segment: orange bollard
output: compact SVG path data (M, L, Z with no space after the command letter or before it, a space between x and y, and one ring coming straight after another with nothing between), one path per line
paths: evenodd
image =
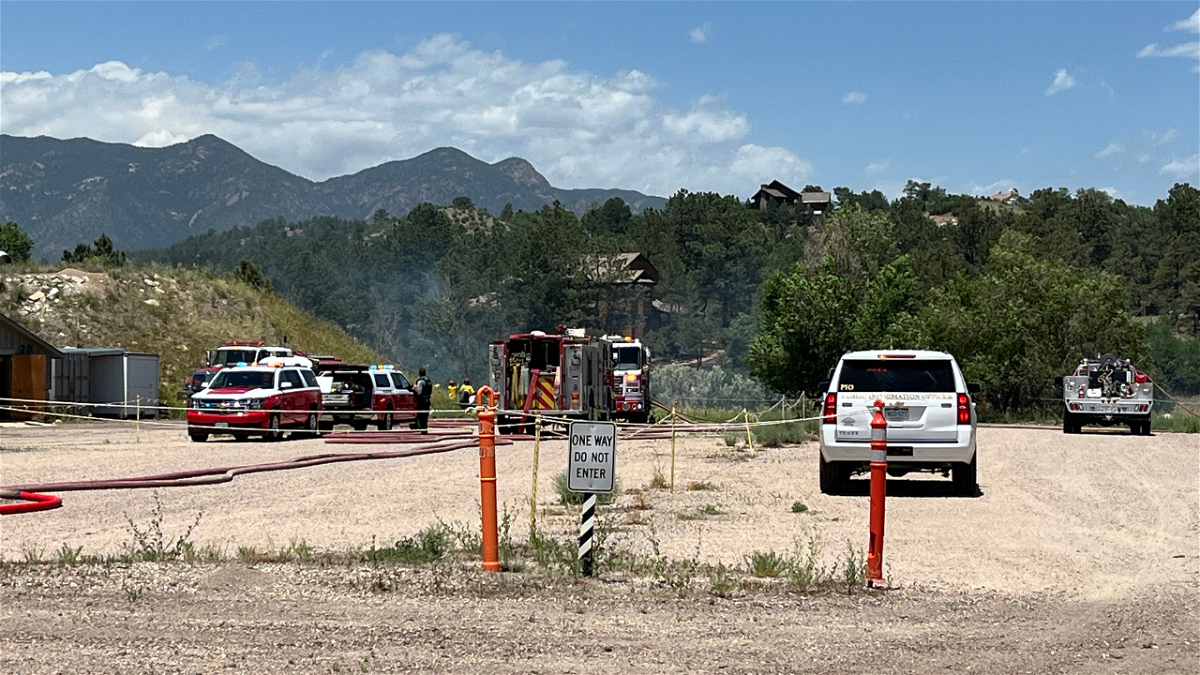
M483 386L477 393L477 401L482 408L478 414L480 425L479 437L482 522L482 567L484 571L499 572L497 498L495 451L495 423L497 395L489 386ZM490 404L483 401L490 399Z
M871 433L869 547L867 559L867 583L869 587L883 586L885 584L882 573L887 467L887 446L886 435L887 423L882 411L884 404L881 399L874 402L875 413L870 424Z

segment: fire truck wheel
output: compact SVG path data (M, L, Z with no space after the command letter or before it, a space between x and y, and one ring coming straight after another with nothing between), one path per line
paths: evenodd
M1068 411L1064 411L1063 418L1063 432L1066 434L1079 434L1082 426L1075 421L1075 415Z
M365 420L360 420L355 419L351 423L352 428L356 431L365 431L368 426L368 422Z
M278 413L270 415L269 422L269 429L263 434L264 440L273 442L282 440L283 434L280 428L280 417Z
M205 432L190 432L189 435L190 439L194 442L201 443L205 442L208 438L209 434Z
M306 419L304 437L309 438L315 438L319 436L318 427L317 414L314 412L310 412Z
M392 429L393 425L393 415L391 410L389 409L387 413L383 415L378 423L378 429L381 431L388 431Z

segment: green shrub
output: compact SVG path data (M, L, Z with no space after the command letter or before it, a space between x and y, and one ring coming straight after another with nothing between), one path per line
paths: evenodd
M758 577L778 577L788 569L789 563L788 558L773 551L764 552L760 551L755 551L745 556L745 560L750 573Z

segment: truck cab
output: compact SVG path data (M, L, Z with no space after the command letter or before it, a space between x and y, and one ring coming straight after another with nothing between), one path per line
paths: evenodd
M650 419L650 351L638 340L630 337L614 336L606 336L602 339L610 345L612 356L612 388L613 400L611 408L611 417L637 423L647 423Z

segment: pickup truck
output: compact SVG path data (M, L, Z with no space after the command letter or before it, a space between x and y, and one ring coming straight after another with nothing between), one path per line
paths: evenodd
M321 431L330 431L338 424L348 424L357 431L362 431L372 424L382 431L390 430L398 419L415 418L415 399L411 391L400 389L388 370L375 366L358 366L342 364L320 369L317 378L320 385L323 410L319 424Z
M1097 424L1105 426L1128 425L1133 435L1149 435L1151 431L1151 413L1153 406L1153 385L1144 373L1137 370L1129 361L1107 354L1096 359L1083 359L1072 375L1056 378L1056 383L1061 389L1063 400L1063 433L1079 434L1084 424Z

